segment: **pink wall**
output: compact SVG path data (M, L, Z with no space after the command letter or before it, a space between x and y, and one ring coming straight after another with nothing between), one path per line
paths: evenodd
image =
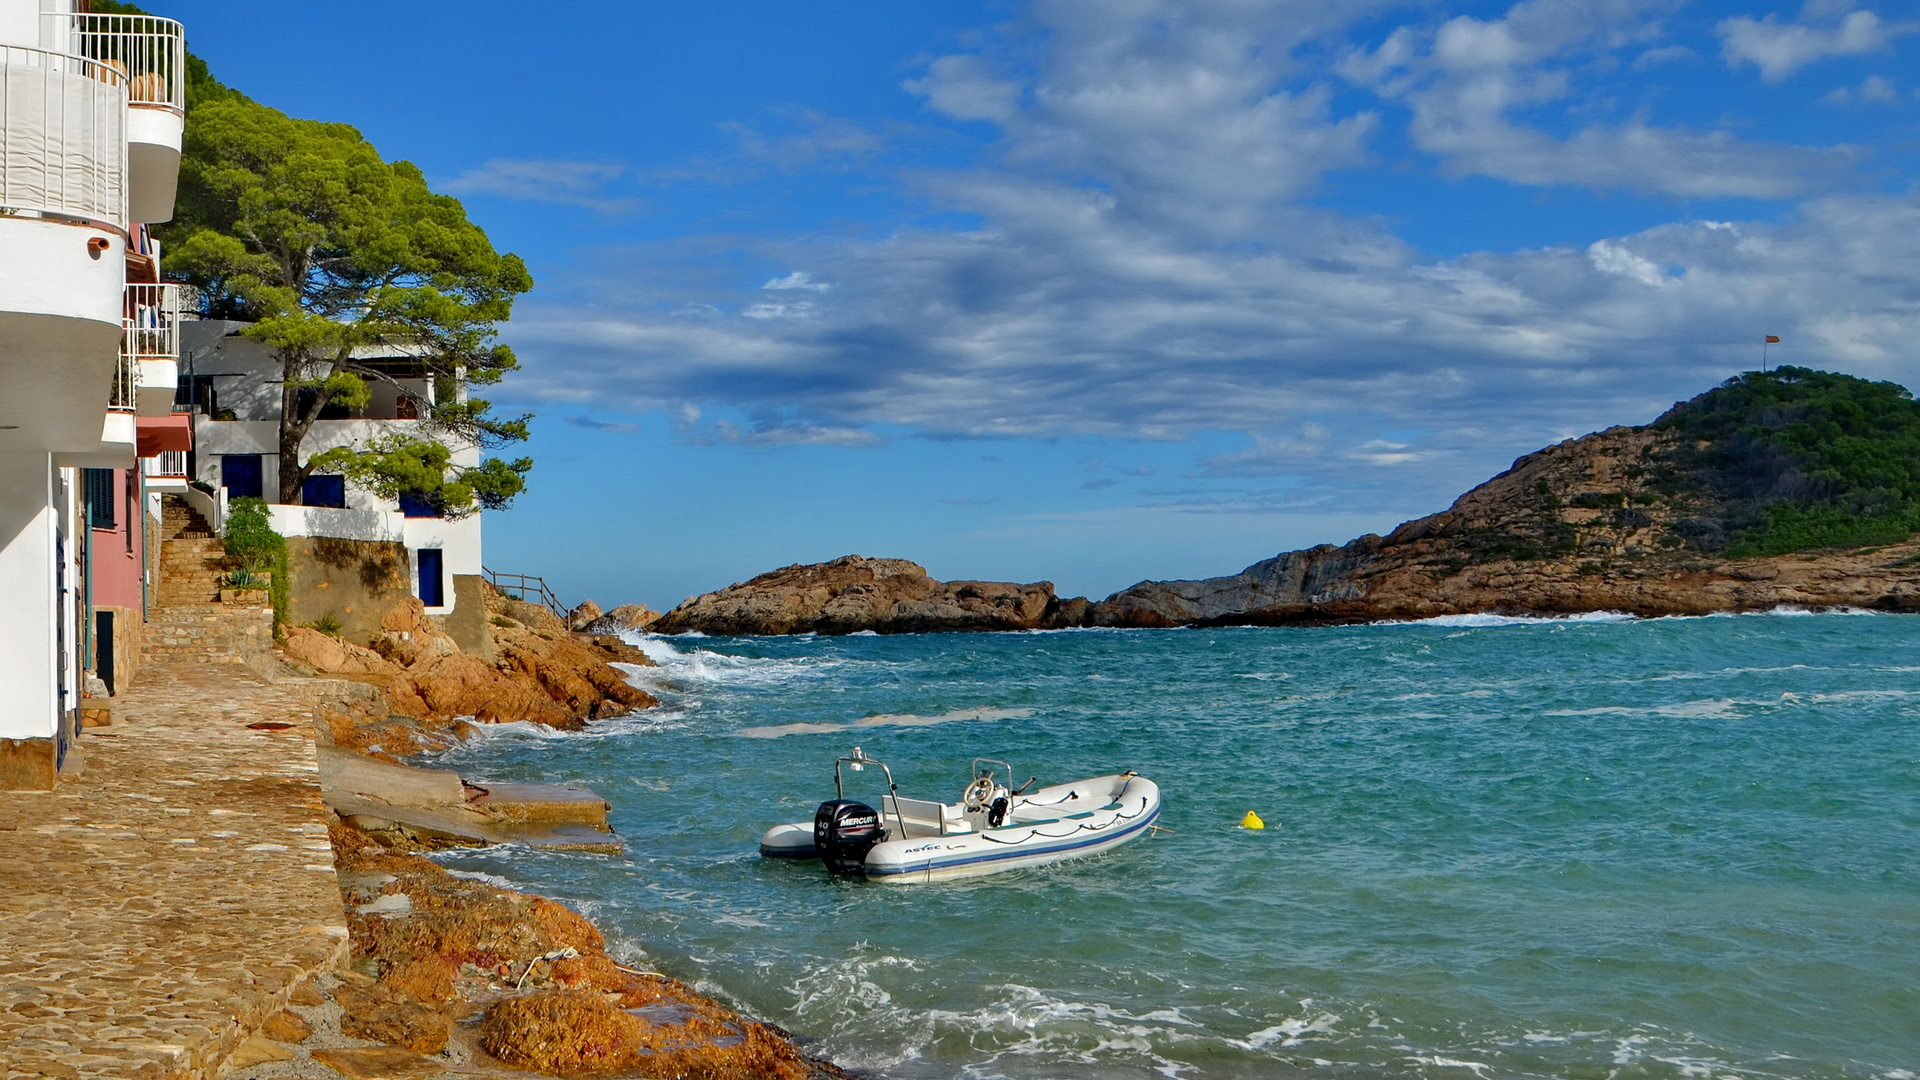
M139 496L139 479L136 471L115 469L115 527L111 529L90 529L92 604L97 607L120 607L140 611L143 602L142 589L143 514Z

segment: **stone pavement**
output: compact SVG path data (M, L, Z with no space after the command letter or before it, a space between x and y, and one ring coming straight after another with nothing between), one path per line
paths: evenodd
M341 964L347 949L346 930L317 778L311 720L316 704L366 691L354 684L289 677L266 683L243 665L170 663L148 663L114 704L113 726L82 735L83 771L49 792L0 792L0 1077L212 1078L240 1044L285 1006L299 984Z

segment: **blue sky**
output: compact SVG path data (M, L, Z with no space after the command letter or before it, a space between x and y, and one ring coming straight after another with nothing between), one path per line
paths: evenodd
M494 398L537 413L532 492L486 525L491 567L547 575L565 598L666 605L774 567L856 553L914 558L940 577L1039 580L1098 597L1144 578L1220 575L1287 548L1344 540L1436 509L1532 448L1618 423L1638 423L1758 361L1762 334L1784 337L1770 358L1915 384L1920 302L1920 12L1908 5L1816 1L1802 6L1625 0L1441 4L1322 0L1116 0L1110 3L663 3L556 9L492 3L258 3L164 2L223 80L291 114L356 124L388 157L412 159L537 276L506 332L524 367Z

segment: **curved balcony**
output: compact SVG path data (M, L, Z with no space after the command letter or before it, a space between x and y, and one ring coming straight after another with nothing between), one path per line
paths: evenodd
M167 221L173 216L184 123L186 79L184 29L178 21L149 15L46 13L43 17L54 21L53 39L66 45L67 51L113 69L123 77L128 91L126 132L128 163L129 204L127 220L146 223Z
M174 284L136 284L126 286L125 313L122 347L123 361L132 364L136 381L133 402L137 415L145 417L162 417L171 414L178 383L178 354L179 290Z
M94 421L100 424L97 441L88 449L55 454L55 463L61 467L131 468L136 465L139 436L135 402L139 377L137 363L124 354L114 368L110 394L104 418Z
M4 142L0 144L0 205L8 214L71 219L121 226L127 221L126 148L127 78L112 65L84 57L0 44L0 116L4 116Z

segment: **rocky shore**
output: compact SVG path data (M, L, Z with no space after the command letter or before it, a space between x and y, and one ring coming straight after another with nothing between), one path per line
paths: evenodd
M589 921L555 901L454 876L418 853L451 846L515 843L558 849L618 850L599 798L578 789L502 784L399 764L399 757L454 745L490 723L530 722L565 731L657 704L616 666L651 667L652 661L617 635L658 617L638 606L603 613L591 603L562 616L489 591L489 655L465 653L414 600L386 612L379 633L365 647L310 628L290 628L282 647L287 660L310 676L332 676L364 692L332 696L315 713L314 734L329 833L350 935L350 968L328 977L245 1046L230 1063L242 1080L289 1076L284 1063L299 1055L349 1076L526 1075L804 1080L846 1075L830 1063L807 1055L785 1031L740 1015L668 976L619 964Z

